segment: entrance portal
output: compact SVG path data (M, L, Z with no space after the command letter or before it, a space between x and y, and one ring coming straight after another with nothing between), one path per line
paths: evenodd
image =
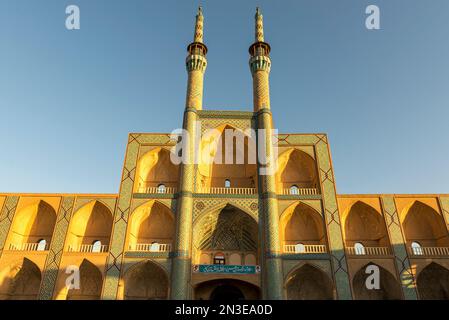
M255 300L260 298L260 292L258 287L254 285L244 281L231 279L221 279L217 280L213 280L204 282L196 286L195 291L195 299L200 300L232 301L241 300Z
M232 285L221 285L215 288L210 296L210 300L223 301L245 300L245 298L241 290L236 287Z

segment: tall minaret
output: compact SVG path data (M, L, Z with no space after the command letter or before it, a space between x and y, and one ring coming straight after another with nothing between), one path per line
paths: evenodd
M196 17L196 21L193 42L187 47L188 54L186 60L186 66L188 74L188 82L186 100L186 108L193 108L197 110L202 110L203 86L204 73L207 66L206 52L207 54L207 48L203 41L203 23L204 19L201 6L199 7Z
M191 261L192 257L191 247L192 239L193 185L196 132L197 111L202 109L203 89L203 79L207 64L206 56L207 48L203 42L203 18L202 9L200 6L196 18L194 41L187 48L188 54L186 58L186 65L188 76L186 102L184 114L183 129L186 131L187 139L183 145L183 161L181 168L179 190L179 196L177 206L175 245L174 256L172 260L171 285L170 295L171 299L181 300L185 300L190 298Z
M271 65L271 61L269 55L271 49L269 43L264 42L263 17L259 8L257 8L255 18L255 42L250 46L249 51L251 57L249 62L253 79L253 103L255 112L259 111L262 109L270 109L269 80L269 76Z
M264 291L264 298L269 299L283 299L283 289L282 262L280 256L281 251L279 235L279 225L278 206L276 194L276 184L274 168L275 161L274 156L272 114L270 110L269 77L271 62L269 55L271 49L269 44L264 42L263 17L258 7L255 17L255 42L249 47L250 58L249 63L253 79L253 100L254 110L257 114L258 124L258 130L265 129L264 134L265 141L258 140L258 154L260 158L261 143L265 144L265 154L266 158L262 163L259 158L259 186L261 194L262 209L260 233L264 235L261 250L262 254L261 261L266 261L263 267L262 280Z

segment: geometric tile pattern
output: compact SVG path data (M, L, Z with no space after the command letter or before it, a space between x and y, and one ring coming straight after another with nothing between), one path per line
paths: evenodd
M448 231L449 229L449 197L439 197L440 206L442 210L443 214L446 224Z
M73 210L75 199L74 195L67 197L63 197L58 213L53 236L51 242L48 255L46 260L42 278L41 286L38 299L42 300L51 300L53 296L56 282L59 271L61 259L63 254L64 244Z
M1 257L4 246L13 218L18 202L19 198L18 196L8 196L5 201L0 213L0 257Z
M317 158L317 162L320 179L325 222L327 227L328 237L328 241L337 293L338 300L348 300L352 299L352 295L350 286L348 270L344 248L344 244L342 234L340 216L337 203L335 181L326 135L316 135L316 140L315 147Z
M401 280L403 294L406 300L417 300L417 294L415 288L415 282L413 274L411 270L410 263L407 253L404 238L402 232L398 214L393 196L383 196L381 199L382 206L384 213L385 220L389 233L395 259L396 266Z
M325 223L327 228L328 242L334 279L337 292L337 296L339 300L348 300L352 299L348 270L345 254L341 226L341 222L337 203L335 182L331 160L327 136L324 134L278 134L277 138L279 147L307 146L306 145L314 146L320 179L322 199Z
M115 209L113 220L113 229L111 237L111 243L106 265L106 273L103 288L102 298L108 300L116 299L119 281L122 265L124 247L127 225L130 212L130 208L132 197L132 192L137 162L138 153L140 145L138 141L141 135L130 134L126 152L120 187L120 192Z
M102 298L108 300L116 299L124 255L124 247L127 227L133 193L132 193L135 176L136 168L139 152L141 145L150 146L173 146L174 142L168 134L136 133L131 133L128 138L128 142L120 186L120 193L116 203L113 218L113 229L111 237L111 241L106 266L105 278L103 286Z

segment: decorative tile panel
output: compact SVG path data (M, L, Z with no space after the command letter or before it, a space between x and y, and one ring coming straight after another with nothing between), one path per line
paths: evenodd
M72 196L63 198L58 212L53 236L51 240L49 251L45 264L39 296L39 300L51 300L53 296L56 282L59 271L65 241L71 217L75 200L75 197Z
M391 245L394 253L396 266L400 277L404 296L406 300L417 300L417 294L415 288L415 280L411 268L409 259L407 253L404 239L401 228L398 214L394 200L394 198L390 196L381 196L381 202L387 227L389 233Z

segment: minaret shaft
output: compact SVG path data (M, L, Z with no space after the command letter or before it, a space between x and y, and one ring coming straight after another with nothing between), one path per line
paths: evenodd
M260 212L261 224L264 228L259 228L264 240L261 244L261 250L262 254L261 261L264 261L262 278L265 299L283 299L282 262L280 258L281 249L280 246L278 204L276 194L276 185L275 174L273 166L275 161L274 156L272 115L270 109L269 75L271 67L271 61L269 55L271 49L269 44L264 42L263 21L263 17L258 8L257 9L255 19L255 43L250 46L249 51L251 56L249 62L253 80L253 106L258 118L258 130L265 130L264 140L257 143L265 143L265 160L269 159L270 166L259 164L259 184L262 202L262 212ZM262 169L272 168L263 172ZM259 150L262 147L258 145Z
M188 77L184 118L183 128L186 132L187 141L183 141L183 163L181 164L180 183L179 188L180 192L177 204L176 237L174 256L172 260L171 287L170 293L171 299L180 300L185 300L190 298L191 291L190 282L191 274L192 252L193 196L194 166L196 133L197 111L202 109L204 72L207 66L207 61L206 57L207 49L203 42L203 18L201 6L196 17L194 40L187 48L188 52L186 59L186 68L188 73Z

